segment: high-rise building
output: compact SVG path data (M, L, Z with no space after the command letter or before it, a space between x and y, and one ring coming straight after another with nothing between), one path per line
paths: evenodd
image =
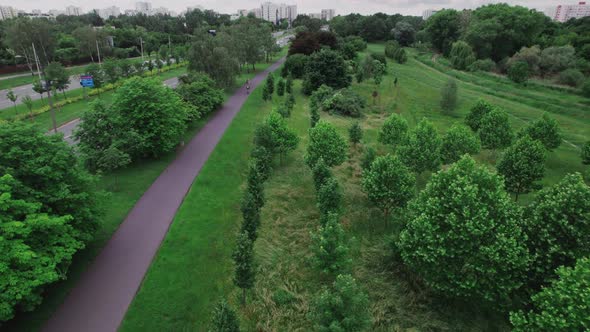
M428 20L428 18L429 18L438 12L438 10L428 9L424 11L422 17L424 21Z
M335 14L335 9L322 9L321 12L321 19L324 20L329 21L334 18Z
M587 5L586 2L580 2L576 5L558 5L555 12L553 19L560 22L565 22L573 18L580 18L590 16L590 5Z
M309 13L308 15L310 18L321 19L322 17L321 13Z
M18 11L14 8L10 6L0 6L0 20L4 20L12 18L16 18L18 15Z
M275 24L284 19L286 19L291 22L296 18L297 14L297 5L277 4L270 2L266 2L261 5L260 9L261 13L261 18Z
M104 19L107 19L112 16L116 17L120 15L121 14L120 9L119 7L115 6L111 6L106 8L105 8L98 11L100 17Z
M158 14L165 15L170 15L170 10L164 7L157 7L159 8L155 8L150 12L154 15Z
M48 11L48 14L53 17L56 17L60 15L66 14L66 12L61 10L53 9L52 9Z
M80 7L72 6L67 6L66 9L66 15L73 16L78 16L82 15L82 10Z
M291 23L295 20L298 15L297 10L297 5L290 5L288 6L287 7L287 17L286 17L289 21L289 23Z
M152 10L152 4L149 2L136 2L135 5L135 9L138 15L139 14L150 15Z

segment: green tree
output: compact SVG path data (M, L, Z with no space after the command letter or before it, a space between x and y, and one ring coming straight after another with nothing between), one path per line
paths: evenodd
M17 310L32 310L42 302L43 289L48 285L61 279L65 279L65 274L74 254L80 249L84 247L84 243L77 238L77 232L72 225L74 219L69 215L60 215L48 214L42 211L42 207L47 202L37 202L25 197L17 198L19 196L27 196L17 193L23 189L16 179L7 173L0 177L0 265L2 269L0 276L0 321L6 321L12 318ZM51 160L54 156L49 155L44 157Z
M529 249L533 258L530 270L533 287L537 288L555 277L553 272L561 265L569 267L574 266L576 259L589 256L590 252L590 188L585 184L581 175L577 173L567 175L558 183L539 192L532 203L525 210L525 229L527 233Z
M317 204L318 208L323 216L327 216L328 214L333 213L337 214L340 212L341 208L342 197L343 195L338 182L334 177L328 177L325 181L320 187L317 193Z
M580 155L582 160L582 163L586 165L590 165L590 141L587 141L582 147Z
M520 226L521 214L503 189L503 180L484 166L478 166L470 156L464 156L460 161L452 165L449 169L433 175L426 187L409 207L411 217L400 235L397 245L406 264L422 278L434 290L447 296L483 301L493 304L504 304L508 301L510 293L522 285L523 277L528 267L529 257L525 244L526 238Z
M366 106L366 102L364 98L352 89L349 88L338 91L324 101L321 108L331 114L335 114L357 118L361 117L362 113Z
M317 231L311 233L311 237L312 243L311 250L313 254L312 262L315 267L324 273L329 275L333 275L347 271L352 262L349 253L349 249L347 245L345 233L339 221L337 213L329 213L325 218L325 223L319 227Z
M399 43L397 41L393 40L394 41L390 41L386 42L385 47L385 55L390 58L395 59L395 52L401 47Z
M465 119L465 123L476 133L480 128L482 119L495 108L495 107L483 99L479 99L473 107L471 108L469 113Z
M527 193L541 186L536 182L542 180L545 170L546 150L540 142L532 139L529 136L525 135L508 148L506 150L497 165L498 172L504 177L506 189L515 195L515 199L518 200L519 195Z
M225 300L221 300L215 307L212 313L212 320L210 324L209 332L240 332L239 321L236 313L232 307Z
M399 64L403 64L407 62L407 54L405 49L400 47L395 52L393 57Z
M271 93L267 84L266 83L263 87L262 94L262 99L265 101L271 101L272 99L272 93Z
M13 102L14 107L15 111L15 115L18 115L18 112L16 106L16 102L18 98L18 96L11 90L9 90L6 95L7 98L12 102Z
M384 215L387 217L392 209L397 209L404 208L410 199L413 197L415 189L415 178L408 168L405 166L397 156L386 155L382 157L377 157L373 162L370 168L366 169L363 173L362 185L364 190L367 194L370 201L376 206L383 211Z
M518 61L516 62L515 62L509 67L508 72L508 78L514 82L517 83L523 83L527 81L529 77L529 67L527 63L523 61Z
M587 79L585 83L584 82L581 88L582 93L586 98L590 98L590 79Z
M370 169L374 160L377 158L377 154L375 149L372 147L367 147L364 151L361 160L360 164L363 171L366 171Z
M357 284L356 280L350 275L347 274L343 275L338 275L330 289L325 288L314 298L309 316L314 323L316 330L321 332L344 331L363 331L369 327L371 323L371 318L369 310L369 301L368 297Z
M264 182L270 177L272 170L272 161L273 157L271 152L269 151L263 146L256 145L252 150L250 156L263 180Z
M440 151L441 145L441 140L434 126L430 121L423 119L410 131L404 144L400 146L399 151L402 161L416 173L419 174L427 170L434 171L439 168L441 161Z
M94 88L100 89L104 84L105 82L104 74L100 66L94 63L89 65L85 68L86 75L92 76L94 84Z
M354 122L350 128L349 129L349 141L354 145L358 144L361 140L363 135L363 132L359 122Z
M285 81L281 78L279 78L277 84L277 95L281 97L284 95L285 91Z
M252 205L258 209L263 207L265 203L264 184L264 175L257 170L259 169L255 161L251 160L248 166L247 183L246 189L252 196L254 205ZM251 236L256 237L252 233Z
M253 249L253 244L248 234L243 232L237 236L236 248L233 254L233 258L235 266L234 283L236 286L242 290L242 295L241 300L243 306L246 302L246 291L254 286L255 278L254 256Z
M558 148L561 144L562 140L562 136L559 129L557 122L546 114L544 114L541 119L531 123L520 132L518 136L529 135L532 139L540 141L544 145L546 149L551 150Z
M452 44L459 39L461 32L461 20L459 12L453 9L446 9L438 12L427 20L425 28L435 49L448 55L451 50Z
M457 161L465 154L476 154L481 150L481 145L478 138L466 127L459 125L453 125L442 138L441 151L441 159L444 164L451 164Z
M122 76L122 73L117 60L113 58L107 58L102 64L102 69L104 73L105 77L105 81L109 83L114 83L118 81Z
M440 106L443 111L448 113L452 111L456 108L457 104L458 92L458 88L457 84L455 80L451 78L443 86L441 90L441 97Z
M333 178L333 175L330 169L321 157L316 163L312 169L312 174L315 187L316 191L319 191L322 186L326 184L329 179Z
M510 312L510 318L514 332L543 331L586 331L590 325L590 291L590 258L580 258L574 268L568 267L561 267L556 270L558 276L549 287L544 288L538 293L532 296L532 309L527 312Z
M338 52L327 49L322 49L322 50L311 55L307 64L305 74L303 85L303 92L308 95L324 84L333 88L338 89L348 87L351 83L351 77L349 76L346 62Z
M221 39L217 39L205 31L195 32L195 37L187 56L189 63L188 69L192 72L203 72L213 79L219 87L226 88L232 87L235 83L235 77L239 74L240 70L237 58L233 56L228 48L230 44L226 43Z
M462 70L466 70L476 59L472 49L470 45L463 41L458 41L452 44L452 48L450 54L450 61L452 65L455 69Z
M105 150L101 157L98 161L98 168L106 172L111 172L117 169L122 168L128 165L131 161L129 155L118 148L116 143L114 143Z
M51 86L55 88L63 93L64 97L66 97L65 91L69 86L70 82L70 78L69 74L65 68L58 62L52 62L45 67L45 78L51 82Z
M345 140L337 131L335 127L328 122L321 120L315 126L309 130L309 137L310 137L305 160L308 166L313 167L317 161L321 158L323 159L327 166L332 167L342 164L346 158L347 144Z
M293 86L293 77L291 73L289 73L287 77L285 88L286 93L291 94L292 94Z
M296 133L288 127L282 116L275 112L272 112L267 118L263 126L267 126L270 140L267 144L262 144L267 150L272 152L275 155L279 155L281 158L290 151L294 150L298 146L299 139Z
M377 60L373 60L372 69L372 75L374 80L377 87L380 86L381 83L383 79L383 77L386 73L386 67L381 62Z
M408 124L406 120L400 115L393 113L386 120L383 125L378 135L378 141L384 144L395 146L403 143L406 137L408 130Z
M201 117L201 116L209 114L216 110L222 105L225 98L223 90L217 88L214 81L205 74L192 74L180 78L180 85L174 90L183 100L189 104L189 107L187 121L194 121Z
M274 93L274 76L270 72L268 76L266 79L265 84L270 95L273 95Z
M31 122L34 118L33 113L33 101L31 97L27 95L21 99L22 102L27 108L29 110Z
M396 23L395 27L392 32L396 41L397 41L403 46L408 46L414 43L415 35L416 32L414 27L409 23L405 21L401 21Z
M491 149L493 150L507 148L512 142L514 135L509 123L508 114L500 109L494 109L482 118L480 123L479 134L483 149Z
M253 193L253 189L249 189L244 192L242 199L240 209L241 207L242 217L241 232L248 234L249 238L253 242L257 239L258 229L260 222L260 198L258 197L258 193Z

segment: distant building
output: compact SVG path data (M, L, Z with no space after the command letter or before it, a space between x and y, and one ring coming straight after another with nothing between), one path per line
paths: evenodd
M254 14L255 17L261 19L263 18L263 14L262 9L260 6L259 8L255 8L249 11L249 15L250 13Z
M170 10L164 7L159 7L157 8L153 8L155 9L151 10L151 14L155 15L159 14L164 15L170 15Z
M308 16L312 18L321 19L322 17L321 13L309 13Z
M113 6L98 10L99 16L104 19L107 19L112 16L115 17L119 16L121 14L120 9L120 8L116 6Z
M57 16L66 14L66 12L65 11L54 9L52 9L48 11L48 13L50 16L57 17Z
M558 5L555 12L553 19L560 22L565 22L573 18L581 18L585 17L590 16L590 5L587 5L586 2L580 2L576 5Z
M322 9L321 12L321 19L324 20L329 21L334 18L335 14L335 9Z
M237 12L237 14L239 17L248 16L249 11L245 9L239 9Z
M291 22L296 18L297 14L297 5L277 4L270 2L266 2L261 5L260 10L261 14L260 18L273 23L278 24L281 20L286 19Z
M152 10L152 4L149 2L136 2L135 5L135 9L138 15L139 14L150 15Z
M137 11L133 9L126 9L124 12L125 15L129 16L133 16L137 14Z
M285 18L287 18L290 24L295 20L298 15L297 10L297 5L291 5L287 6L287 13Z
M428 20L428 18L429 18L438 12L438 10L428 9L423 12L422 17L424 21Z
M78 16L82 15L82 10L80 7L72 6L67 6L66 9L66 15L73 16Z
M14 8L10 6L0 6L0 20L4 20L12 18L16 18L18 15L18 11Z

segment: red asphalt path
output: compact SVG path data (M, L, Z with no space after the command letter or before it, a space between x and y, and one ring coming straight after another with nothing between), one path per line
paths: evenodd
M51 332L108 332L117 330L145 275L177 211L194 180L248 96L243 86L235 93L200 131L156 180L140 199L89 268L83 274L75 287L71 290L66 299L45 325L42 331ZM284 62L284 58L275 63L251 80L252 89L259 85L271 71L275 70Z

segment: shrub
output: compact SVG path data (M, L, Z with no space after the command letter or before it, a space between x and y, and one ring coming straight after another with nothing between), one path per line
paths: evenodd
M526 238L520 226L521 215L504 190L502 179L484 166L478 166L471 157L465 156L447 170L434 174L426 187L409 207L411 217L400 235L398 244L403 260L434 290L446 296L482 301L492 304L506 304L512 291L521 286L523 277L528 266L529 258L525 244Z
M346 271L353 261L349 256L349 249L347 245L344 231L338 220L338 215L334 213L329 213L325 218L325 223L319 227L318 231L311 234L311 239L313 243L311 250L314 255L312 259L313 265L324 273L332 275Z
M469 113L465 119L466 124L474 131L476 132L480 129L482 119L490 112L494 109L494 106L490 104L486 101L480 98L472 108L471 108Z
M399 64L403 64L407 62L407 53L405 49L400 47L395 52L393 57Z
M362 128L358 122L354 122L349 129L349 140L352 144L356 145L357 144L361 141L363 134Z
M224 300L221 300L215 307L212 314L212 320L210 324L210 331L223 332L239 332L239 321L237 315L232 307Z
M306 68L303 86L303 92L308 95L324 84L333 88L338 89L347 87L351 84L352 78L348 73L348 66L345 60L338 52L327 49L322 49L322 50L311 55L307 63Z
M584 74L580 71L579 70L570 68L563 71L559 74L558 79L558 83L566 85L573 87L577 87L581 85L584 80Z
M281 76L286 77L290 74L296 79L300 79L304 77L306 65L309 59L309 56L302 54L293 54L288 56L282 69Z
M427 170L434 171L438 169L440 165L440 154L441 140L433 124L427 120L423 119L409 132L408 137L400 148L399 151L402 161L415 172L419 174Z
M543 289L538 293L532 296L532 309L527 312L511 312L510 320L514 327L513 332L546 331L587 331L590 325L590 279L590 258L582 258L576 264L575 268L561 267L556 271L558 278L548 287Z
M343 195L338 182L334 177L329 177L321 186L317 193L317 205L320 212L323 216L327 216L332 213L338 214L340 212L341 208L342 197Z
M444 164L450 164L459 160L465 154L475 154L480 151L481 145L478 138L466 127L458 125L453 125L442 138L441 153L441 159Z
M451 78L444 85L441 90L441 98L440 105L442 110L446 112L450 112L455 109L457 104L457 100L458 88L455 79Z
M406 137L408 129L408 124L406 120L400 115L396 114L391 114L386 120L383 125L378 135L378 141L384 144L395 146L402 144Z
M361 158L361 167L363 171L366 171L370 169L373 162L377 157L377 154L375 149L371 147L369 147L365 149Z
M510 66L508 70L508 78L512 80L513 82L518 83L523 83L527 81L529 77L529 67L527 63L523 61L517 61Z
M366 100L355 91L351 89L344 89L335 93L329 98L324 101L322 107L323 110L328 112L331 114L335 114L357 118L361 116L363 111L366 106Z
M387 67L387 60L384 54L378 53L371 53L371 58L378 61L386 67Z
M358 36L348 36L344 38L344 42L347 43L354 45L356 51L359 52L364 51L367 47L367 42L362 38Z
M519 132L519 136L527 135L536 140L540 141L544 145L546 149L551 150L555 149L561 145L562 139L557 122L546 114L544 114L541 119L531 123L526 127Z
M590 79L587 79L585 83L583 84L581 89L582 91L582 93L585 97L590 98Z
M455 69L461 70L465 70L473 64L476 59L473 51L470 45L463 41L458 41L453 43L449 58L452 65Z
M332 167L342 164L346 158L347 144L345 140L337 131L335 127L328 122L320 120L314 128L309 129L309 134L310 138L309 143L305 157L305 162L312 168L321 157L328 167Z
M333 177L332 173L330 169L323 160L321 157L312 168L312 173L314 184L316 191L319 191L322 186L327 183L327 181Z
M586 165L590 165L590 141L587 141L587 142L583 144L580 155L582 160L582 163Z
M477 60L470 65L467 69L473 72L477 71L490 72L494 70L495 70L496 65L494 61L490 59L485 59L481 60Z
M483 117L480 124L479 134L483 149L500 149L508 147L512 142L514 134L510 126L507 113L498 109L494 109Z
M390 58L393 59L395 58L395 52L401 47L397 41L388 41L385 45L385 55Z

